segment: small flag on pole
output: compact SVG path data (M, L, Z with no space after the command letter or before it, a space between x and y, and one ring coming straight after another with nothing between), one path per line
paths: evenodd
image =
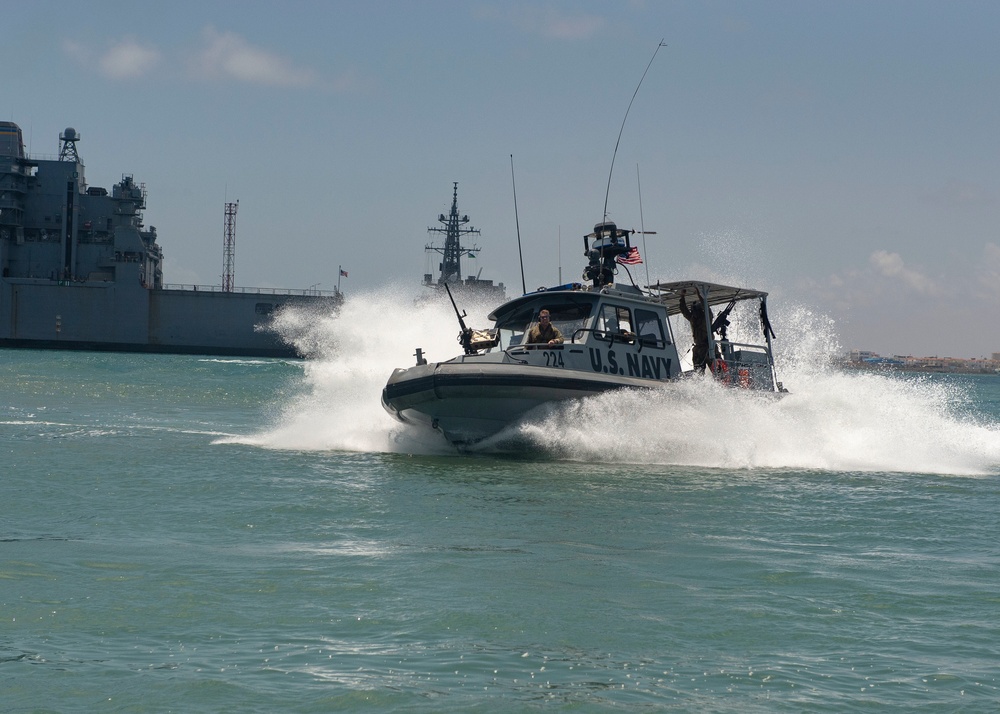
M344 277L348 277L348 272L342 269L340 269L340 276Z
M636 247L630 247L629 251L622 255L617 256L616 260L619 264L632 265L640 264L643 262Z

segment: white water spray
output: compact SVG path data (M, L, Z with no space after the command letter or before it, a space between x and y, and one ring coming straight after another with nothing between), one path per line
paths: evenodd
M460 327L444 292L437 296L424 289L421 293L387 289L348 297L337 314L317 314L301 310L286 310L277 317L275 327L311 359L305 361L303 392L281 407L279 420L271 430L238 441L270 448L308 450L377 451L411 453L455 453L443 437L396 422L381 406L381 391L394 368L415 365L415 348L421 348L429 361L441 361L462 353L457 338ZM487 326L486 311L481 306L466 304L469 325Z
M483 448L515 442L547 457L593 462L684 465L730 469L779 468L848 471L893 471L974 475L1000 473L1000 425L993 418L974 414L967 395L952 383L937 380L835 370L831 364L839 349L831 319L805 309L785 307L771 312L779 337L775 345L778 375L791 393L780 398L722 387L708 379L685 381L660 390L615 392L567 403L545 415L516 424ZM275 428L239 441L278 449L368 451L434 454L456 453L441 437L426 430L397 423L381 408L380 393L394 367L415 365L414 350L420 346L430 362L447 359L460 353L457 321L447 300L414 301L415 295L386 290L349 297L336 317L286 312L277 327L314 357L305 363L303 392L283 406ZM486 327L488 307L467 304L469 326ZM684 324L675 324L679 343L688 339Z

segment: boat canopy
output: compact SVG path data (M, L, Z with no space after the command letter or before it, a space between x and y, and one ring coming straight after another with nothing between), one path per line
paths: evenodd
M755 299L765 300L769 293L747 288L729 286L701 281L689 281L661 282L648 286L650 290L656 291L659 300L664 303L669 315L673 316L680 313L679 302L683 291L687 293L689 298L693 299L695 295L702 294L706 295L706 301L709 307L732 302Z
M598 293L592 293L585 290L575 290L571 291L555 290L541 291L525 295L510 301L497 308L488 316L489 320L496 322L498 326L508 323L513 319L518 320L522 319L523 315L529 315L544 307L554 314L561 313L575 314L579 317L585 317L589 315L594 305L602 296Z

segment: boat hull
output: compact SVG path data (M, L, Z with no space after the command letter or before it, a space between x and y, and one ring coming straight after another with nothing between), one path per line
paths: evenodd
M494 435L531 412L544 406L623 388L651 388L651 381L625 377L611 377L607 375L518 364L472 364L459 362L430 364L394 371L383 391L382 404L387 411L402 422L422 425L439 431L454 445L469 445Z

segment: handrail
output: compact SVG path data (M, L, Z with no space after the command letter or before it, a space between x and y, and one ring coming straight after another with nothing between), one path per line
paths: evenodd
M766 345L762 345L750 343L741 343L729 341L726 344L731 348L737 348L750 349L755 351L759 351L766 354L768 350ZM721 340L717 340L716 345L721 347L723 343Z
M298 296L333 297L337 297L342 294L338 291L323 291L316 289L292 289L248 287L235 287L227 292L222 286L216 285L163 284L160 289L219 293L228 292L283 296L293 295Z
M524 345L515 345L515 346L504 348L502 351L507 358L520 364L528 364L527 360L522 359L515 357L511 350L521 350L528 351Z
M503 350L506 352L512 350L522 350L526 351L545 350L561 350L565 348L565 343L550 344L546 343L522 343L517 345L509 346Z

